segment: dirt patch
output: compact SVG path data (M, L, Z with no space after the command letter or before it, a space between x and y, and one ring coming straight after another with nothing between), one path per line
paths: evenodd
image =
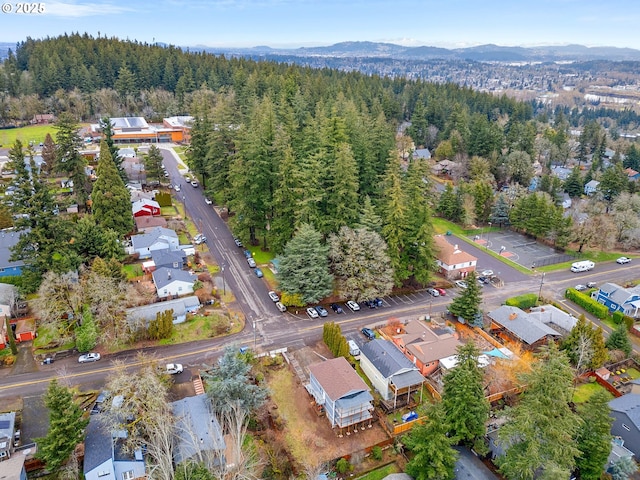
M383 429L375 421L372 426L348 435L339 436L339 431L331 428L329 421L324 414L318 415L314 407L315 403L291 368L285 365L277 370L270 371L266 377L271 391L271 399L268 408L271 416L276 418L276 429L268 434L279 437L299 466L317 465L347 455L353 455L388 438ZM294 352L302 368L306 370L309 365L323 360L315 354L315 350L309 347ZM320 354L328 358L332 358L323 343L317 346Z

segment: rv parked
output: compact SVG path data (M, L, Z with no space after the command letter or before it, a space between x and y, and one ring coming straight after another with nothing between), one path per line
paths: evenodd
M583 261L581 261L573 263L570 270L575 273L579 272L583 272L592 270L595 266L594 262L587 260Z

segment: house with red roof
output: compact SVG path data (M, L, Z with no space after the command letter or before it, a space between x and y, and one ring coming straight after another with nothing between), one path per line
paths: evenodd
M436 259L436 263L439 268L439 272L449 279L456 279L465 278L471 272L476 270L477 258L470 254L460 249L458 244L451 244L444 235L437 235L434 238L438 253Z

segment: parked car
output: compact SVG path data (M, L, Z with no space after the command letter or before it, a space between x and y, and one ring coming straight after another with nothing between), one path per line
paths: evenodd
M575 286L574 289L578 291L583 291L587 289L587 286L582 284L579 284Z
M446 296L446 290L442 288L436 288L438 287L434 288L439 292L440 296Z
M91 353L84 354L79 356L78 361L80 363L85 363L94 362L100 360L101 357L99 353L95 353L91 352Z
M42 365L46 365L54 363L54 358L52 357L45 357L41 363Z
M338 304L334 303L333 302L330 306L331 309L337 314L341 314L343 313L343 309Z
M482 284L489 284L490 282L490 278L485 276L480 276L479 278L478 276L478 281Z
M242 249L243 245L243 244L239 238L235 237L234 236L234 241L237 247L241 247Z
M179 184L177 184L174 186L174 190L177 192L180 192L181 190L181 188Z
M269 291L268 294L271 300L275 302L279 302L280 301L280 297L278 295L275 291Z
M259 268L255 268L254 272L257 277L259 278L263 278L264 275L261 269Z
M631 260L630 258L626 257L622 256L624 257L620 257L615 261L619 264L625 264L630 262Z
M468 288L468 284L465 281L461 280L457 280L455 283L456 286L460 288L464 289Z
M429 288L428 287L427 292L434 297L439 297L440 295L440 293L434 288Z
M377 307L383 307L384 303L382 299L377 297L374 300L375 303Z
M364 336L371 340L376 338L375 332L371 329L366 327L363 327L361 331Z
M255 261L252 257L248 257L250 258L247 258L248 265L252 268L256 268L257 265Z
M482 276L487 277L491 277L495 274L494 273L492 270L488 269L489 270L483 270L481 273Z
M205 197L205 203L208 205L212 205L213 202L212 201L210 198Z
M278 302L275 303L276 306L280 312L286 312L287 308L284 304L278 301Z
M365 300L361 303L367 307L371 309L373 309L377 308L377 304L375 301L371 300Z
M350 300L351 301L347 301L346 304L353 312L359 311L360 309L360 307L358 303L354 301Z
M307 315L311 318L314 319L318 318L319 316L319 315L315 308L312 307L308 307L306 310Z
M171 375L178 374L183 372L183 364L171 363L170 364L166 364L165 372Z
M197 234L194 238L193 240L196 245L203 244L201 243L206 243L207 239L203 234Z
M243 252L244 256L247 258L252 258L253 256L251 251L246 249Z
M315 307L315 308L320 317L327 317L328 315L328 314L327 310L322 306L319 305Z
M598 285L597 284L596 282L589 282L585 285L587 285L587 288L594 288Z
M197 181L193 180L190 183L192 187L197 188L198 186L199 185Z

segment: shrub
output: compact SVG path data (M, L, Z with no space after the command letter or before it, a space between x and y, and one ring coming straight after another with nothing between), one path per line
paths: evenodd
M336 469L338 473L342 474L346 473L352 469L353 468L351 464L344 458L340 458L336 463Z
M534 293L529 293L506 299L505 304L509 306L514 306L524 310L531 308L536 305L538 296Z
M565 293L565 297L583 308L588 312L600 319L605 319L609 317L609 311L606 306L599 303L590 297L589 295L583 294L572 288L568 288Z
M623 318L624 316L623 312L617 311L615 311L612 316L613 322L617 325L621 324L623 322Z
M378 461L382 460L383 455L382 448L379 446L374 446L371 452L371 455L374 460Z

